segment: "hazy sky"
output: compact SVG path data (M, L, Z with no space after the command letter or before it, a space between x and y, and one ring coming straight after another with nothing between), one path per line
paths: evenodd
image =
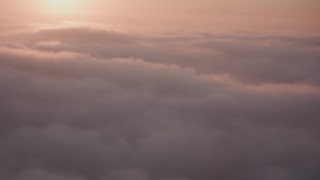
M27 1L23 0L1 0L1 11L3 15L16 16L20 16L32 18L58 18L66 20L96 18L112 23L137 24L135 25L152 26L152 25L171 26L208 27L220 29L245 30L294 31L310 31L315 32L319 30L320 2L316 0L240 0L172 0L168 1L150 0L137 0L133 1L121 0L114 1L110 0L69 0L64 1L44 0L31 0Z

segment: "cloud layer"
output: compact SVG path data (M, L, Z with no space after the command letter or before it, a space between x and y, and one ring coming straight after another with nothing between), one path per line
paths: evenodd
M202 32L175 31L165 32L145 32L124 28L110 28L93 24L89 25L36 28L30 27L21 28L11 27L0 33L0 167L0 179L15 180L208 180L216 179L233 180L299 180L303 179L316 180L320 178L318 167L320 160L320 114L319 110L320 104L320 37L312 35Z

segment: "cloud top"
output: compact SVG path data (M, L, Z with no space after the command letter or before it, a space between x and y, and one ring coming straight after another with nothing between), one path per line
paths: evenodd
M264 180L282 180L319 179L318 165L320 161L319 124L320 91L319 54L320 37L308 35L283 34L196 32L145 32L126 29L107 28L95 25L72 26L1 32L0 55L0 178L11 180L205 180L219 179Z

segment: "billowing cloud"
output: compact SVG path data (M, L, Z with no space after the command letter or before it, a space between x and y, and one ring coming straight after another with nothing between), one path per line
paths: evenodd
M1 32L0 58L0 179L19 180L189 180L235 179L246 180L295 180L306 179L315 180L320 178L318 167L320 160L320 122L319 55L320 37L313 35L238 33L198 32L179 31L165 32L148 32L122 28L108 28L93 24L89 25L37 28L27 27L23 30Z

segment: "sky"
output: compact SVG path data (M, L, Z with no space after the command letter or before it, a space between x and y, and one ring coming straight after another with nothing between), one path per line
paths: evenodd
M175 0L167 1L151 0L119 1L105 0L71 0L67 1L39 0L0 0L0 179L9 180L221 180L319 180L320 146L320 64L319 5L318 0L241 0Z
M317 33L320 29L318 20L320 17L320 2L317 0L260 0L197 0L165 0L161 1L157 0L137 0L133 1L123 0L56 0L1 0L0 15L22 19L41 20L48 21L49 19L70 20L75 20L102 21L109 24L114 24L131 25L148 27L153 26L162 27L160 26L170 27L174 26L183 27L211 28L225 30L285 31L300 31Z

